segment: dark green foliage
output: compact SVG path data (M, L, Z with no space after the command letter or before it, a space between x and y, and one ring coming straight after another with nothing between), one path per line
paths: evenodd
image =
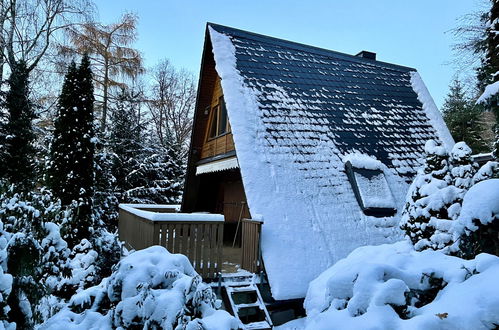
M102 150L95 155L95 182L93 202L93 213L95 218L98 223L99 227L104 227L111 232L116 232L118 223L118 208L119 202L116 189L116 180L112 172L114 162L115 164L116 155L105 151L106 150Z
M433 186L434 190L444 189L448 184L446 180L449 171L448 162L448 155L444 147L431 140L426 143L425 150L425 154L426 160L421 173L416 177L411 189L402 217L401 224L401 228L411 240L418 250L426 248L429 244L430 238L435 232L435 228L429 223L432 216L444 219L448 219L447 208L443 206L437 210L434 209L428 210L428 205L432 198L422 191L428 191L428 186ZM428 242L421 246L417 246L422 242Z
M450 87L450 91L442 108L444 119L455 141L464 141L472 148L475 153L483 152L488 150L487 146L484 142L480 134L484 129L480 121L481 117L481 111L479 107L474 105L468 97L466 96L460 81L455 79Z
M478 227L477 231L473 231L468 234L464 234L460 239L459 247L460 251L459 256L465 259L472 259L481 253L487 253L499 256L499 217L496 220L486 225L481 224L479 220L474 220L474 225Z
M35 116L33 105L29 99L29 81L28 72L25 62L21 61L13 65L12 72L8 80L9 90L6 95L4 105L7 111L7 122L4 127L5 141L5 148L3 172L1 176L7 178L9 182L16 185L20 191L28 192L34 185L34 167L33 160L35 156L35 150L33 143L35 136L33 131L32 122Z
M7 266L7 271L14 277L11 294L9 295L8 304L11 309L9 312L9 321L16 322L18 327L22 329L30 328L34 325L32 316L33 308L38 302L44 294L44 287L38 282L40 260L41 256L39 244L33 237L22 233L16 233L9 241L7 248L7 252L9 256Z
M178 157L179 151L173 147L169 148L158 147L156 148L151 148L133 171L126 176L126 182L129 187L122 199L128 202L139 203L164 204L179 203L182 189L183 172L182 165Z
M499 56L499 0L491 0L491 7L486 16L488 23L486 31L486 37L484 47L486 55L483 60L481 66L478 70L477 75L479 88L482 92L486 85L499 81ZM494 112L496 118L496 122L499 126L499 95L495 95L488 100L487 108Z
M139 167L140 162L144 157L147 151L146 141L147 141L145 125L141 117L140 104L134 99L140 96L132 90L123 89L118 96L116 106L112 108L109 144L110 149L114 155L113 174L116 179L116 189L121 196L130 187L126 180L127 176Z
M92 212L92 201L94 185L94 148L93 109L94 100L91 69L88 57L84 56L78 69L74 62L69 66L58 103L58 115L54 124L55 128L50 154L51 163L48 170L47 183L57 197L61 199L62 205L69 205L75 201L77 209L74 215L73 221L66 224L65 237L70 246L74 246L83 238L89 237L92 230L93 221Z
M395 312L399 315L402 320L407 320L414 316L410 311L416 308L420 308L432 302L437 297L438 293L444 289L448 285L442 278L435 276L435 273L431 273L429 274L423 273L420 280L421 286L425 288L414 289L413 288L406 292L405 295L406 304L401 306L391 305Z

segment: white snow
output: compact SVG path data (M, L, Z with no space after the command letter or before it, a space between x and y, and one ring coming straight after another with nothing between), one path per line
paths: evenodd
M227 312L215 310L216 298L210 287L204 283L195 271L186 256L179 254L171 254L162 246L153 246L146 249L134 252L122 259L110 277L103 280L101 284L82 291L72 297L68 308L64 309L42 325L40 329L109 329L137 327L138 324L143 324L145 328L151 328L172 329L178 323L178 329L211 329L226 330L239 328L239 322ZM80 307L84 310L80 315L70 310L78 310ZM106 303L99 305L108 298L110 306Z
M408 186L392 168L385 175L399 209L397 216L386 218L375 218L364 215L359 206L345 172L342 158L328 129L307 134L312 128L324 127L323 118L306 116L299 96L292 95L282 87L275 85L275 94L265 96L275 98L275 104L282 109L282 124L287 128L282 132L295 132L293 136L285 136L293 145L272 146L265 142L268 134L259 100L261 94L257 87L248 85L236 67L235 46L229 37L209 27L217 73L220 77L237 153L243 183L251 215L263 215L262 240L262 253L273 297L278 300L304 297L309 282L326 269L358 246L388 242L402 238L398 225L398 220Z
M124 210L142 218L157 222L166 221L180 221L184 222L193 221L213 221L217 222L224 221L224 216L220 214L194 213L167 213L147 211L139 208L142 208L141 204L120 204L119 207ZM157 205L147 205L148 208L156 208Z
M489 179L478 183L471 187L464 197L461 212L455 227L455 232L456 238L463 234L463 231L474 231L479 228L474 224L474 220L478 220L481 224L486 225L495 220L499 222L499 179Z
M478 99L476 103L478 104L482 103L486 103L487 100L493 96L497 95L499 92L499 81L497 81L493 83L486 86L484 91L482 94Z
M409 242L403 241L394 244L362 247L355 250L346 258L338 262L311 282L304 305L307 313L302 329L330 329L334 323L336 329L488 329L499 323L499 287L496 283L499 275L499 258L488 254L481 254L471 261L449 256L437 251L416 252ZM418 298L418 293L433 287L437 290L426 302ZM406 310L406 319L401 318L393 307ZM420 305L414 305L419 300Z
M367 177L359 173L354 172L355 179L365 208L391 208L396 209L396 204L383 172L380 172L369 177Z
M343 163L350 162L353 167L361 169L378 170L383 170L385 166L378 160L375 157L364 154L358 153L351 153L346 155L342 159Z
M443 141L447 150L450 151L454 145L454 141L444 121L441 113L438 109L426 86L420 76L418 72L413 71L411 74L411 84L413 89L418 96L418 100L422 103L424 111L425 111L427 116L430 120L438 135L441 141Z

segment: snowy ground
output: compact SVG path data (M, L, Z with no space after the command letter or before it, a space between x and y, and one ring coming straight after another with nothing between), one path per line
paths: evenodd
M277 329L329 329L333 326L338 329L491 329L499 325L499 287L496 282L499 277L499 257L487 254L480 254L473 260L465 260L435 251L416 252L409 242L403 241L394 244L361 247L326 271L310 284L305 303L307 314L306 318L290 322Z

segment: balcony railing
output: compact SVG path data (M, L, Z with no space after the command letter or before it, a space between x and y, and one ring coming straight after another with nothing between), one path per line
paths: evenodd
M154 245L160 245L166 248L169 252L183 254L188 257L196 271L204 278L215 278L221 270L222 257L224 215L197 213L178 213L179 206L130 204L120 204L119 227L119 234L120 240L125 242L126 247L138 250Z

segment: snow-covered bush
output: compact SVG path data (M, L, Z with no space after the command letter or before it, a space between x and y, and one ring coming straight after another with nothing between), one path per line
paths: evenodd
M401 227L412 242L417 250L423 250L429 248L437 249L445 247L450 241L452 237L447 232L451 224L450 222L449 207L454 203L456 194L460 192L455 186L449 186L449 170L448 155L445 147L433 140L429 140L425 146L426 161L423 167L419 172L409 190L407 201L401 220Z
M474 176L472 182L473 180L473 184L483 181L488 179L499 178L499 163L496 161L489 161L480 168Z
M0 328L11 329L15 329L15 324L7 322L9 309L11 308L8 305L8 299L10 295L12 290L12 286L13 278L11 274L6 273L7 267L7 246L10 235L4 231L2 222L0 219Z
M447 253L456 253L458 246L454 241L455 237L453 230L454 223L460 215L463 198L467 191L476 183L494 176L497 171L498 167L496 162L489 162L477 171L478 166L471 158L471 149L463 142L456 143L448 155L445 148L431 139L425 144L426 160L425 165L419 172L409 190L407 201L401 220L401 227L414 245L415 249L419 251L430 248L436 250L441 250Z
M239 325L234 318L224 311L216 311L217 303L216 298L210 287L203 283L185 256L177 254L170 254L164 247L154 246L133 253L121 260L110 277L106 278L98 285L79 292L70 299L69 307L63 310L42 325L41 329L65 329L84 324L97 326L101 329L122 328L166 329L214 329L209 324L217 324L216 329L237 329Z
M49 291L56 291L58 284L62 278L69 277L70 275L70 268L68 262L70 251L68 248L67 244L62 238L60 232L60 227L56 224L52 222L44 222L43 227L46 233L45 237L41 241L42 254L41 265L41 274L43 283L44 283Z
M108 233L104 228L97 228L91 238L83 240L71 250L63 236L72 227L65 225L71 223L77 208L76 204L61 209L60 202L46 189L36 190L26 194L19 194L14 186L1 186L0 203L0 264L2 268L2 278L12 278L11 285L1 288L0 315L4 314L3 319L15 322L18 328L28 328L49 318L67 304L66 300L77 292L100 282L102 278L110 275L112 266L119 261L121 251L116 235Z
M464 260L457 257L448 256L439 251L430 250L417 252L407 240L393 244L361 247L355 250L346 258L341 260L323 273L310 284L304 304L308 316L302 324L304 329L330 329L333 324L339 329L490 329L499 325L499 287L496 282L499 275L499 258L488 254L481 254L472 260Z
M459 218L454 227L455 240L459 245L460 254L466 258L472 258L480 253L484 252L499 255L499 179L490 179L478 183L469 190L464 197L462 210Z

